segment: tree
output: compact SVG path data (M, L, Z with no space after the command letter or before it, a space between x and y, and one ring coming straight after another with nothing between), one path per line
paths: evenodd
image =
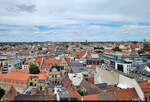
M32 64L29 66L29 70L30 74L39 74L40 72L40 71L37 65L36 64Z
M7 50L6 46L4 49L3 47L3 50Z
M42 47L39 47L38 50L42 50Z
M148 44L144 44L144 45L143 49L139 50L138 52L139 54L144 53L146 52L144 51L150 51L150 48Z
M122 50L118 47L113 48L115 49L111 49L114 51L120 51Z
M103 50L104 50L104 47L101 47L98 49Z
M0 100L2 98L5 93L5 90L1 88L0 89Z
M24 50L27 50L29 48L25 47Z
M139 50L138 53L139 54L145 53L145 51L143 50Z
M139 42L137 41L133 41L134 44L137 44Z

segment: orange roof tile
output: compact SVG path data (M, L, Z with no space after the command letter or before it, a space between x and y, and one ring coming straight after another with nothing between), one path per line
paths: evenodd
M9 90L6 92L2 98L3 102L5 100L14 100L15 96L17 96L17 94L19 94L12 85Z
M24 65L31 65L33 63L31 62L25 62Z
M65 58L66 61L69 66L70 64L70 58Z
M98 95L97 94L93 94L91 95L83 96L83 101L98 101L99 99Z
M121 90L117 87L115 87L113 86L111 84L107 90L108 91L114 91Z
M9 72L2 78L12 80L26 81L27 81L28 77L28 74L24 73L14 72Z
M60 65L62 61L63 60L57 59L52 59L48 58L50 59L43 59L43 64L41 65L57 65L55 64ZM42 59L43 58L37 58L35 62L39 64L40 66Z
M96 69L97 65L92 65L92 69Z
M86 76L85 77L84 76L85 80L93 84L94 84L94 77L90 77Z
M137 48L141 45L135 44L130 44L130 47L133 48Z
M110 85L108 89L106 90L109 91L115 91L116 95L118 100L126 100L139 99L139 96L137 94L135 89L133 88L121 89L117 87L115 87L111 85Z
M146 97L150 97L150 83L146 81L140 81L142 82L138 82L141 88L144 93L145 98Z
M110 49L106 49L102 51L105 53L113 53L114 51Z
M138 97L136 90L133 88L130 88L126 89L121 89L116 91L116 95L119 101L120 100L128 100L139 99L139 95Z
M75 57L80 57L80 58L85 55L85 52L71 52L71 54L77 56Z
M28 76L38 76L39 78L39 80L47 80L48 78L48 74L31 74Z

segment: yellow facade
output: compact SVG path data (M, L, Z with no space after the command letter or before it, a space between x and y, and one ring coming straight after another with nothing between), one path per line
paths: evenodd
M127 47L123 45L120 45L119 48L122 49L127 49Z

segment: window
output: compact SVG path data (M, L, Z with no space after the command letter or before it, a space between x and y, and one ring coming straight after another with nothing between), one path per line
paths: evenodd
M13 83L13 81L10 82Z
M30 82L30 86L33 86L33 84L34 83Z
M123 65L118 64L117 66L118 68L117 69L122 72L123 72Z

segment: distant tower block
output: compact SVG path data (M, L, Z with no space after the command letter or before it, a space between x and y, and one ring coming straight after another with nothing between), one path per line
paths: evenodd
M88 41L86 39L86 44L88 44Z
M144 39L144 45L146 43L146 39Z

